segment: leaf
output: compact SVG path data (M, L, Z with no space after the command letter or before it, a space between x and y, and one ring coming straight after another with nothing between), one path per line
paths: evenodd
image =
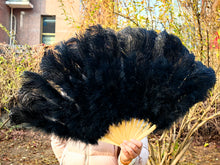
M208 147L209 145L209 143L205 143L204 146L204 147Z

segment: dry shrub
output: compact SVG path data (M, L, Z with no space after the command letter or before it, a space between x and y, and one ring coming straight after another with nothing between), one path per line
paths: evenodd
M0 71L0 99L1 97L0 104L0 117L1 115L1 111L3 110L7 110L10 102L13 98L15 98L17 92L21 85L21 76L23 72L25 70L37 72L39 71L39 65L43 52L42 54L43 49L41 46L37 46L31 47L26 45L21 47L17 46L12 47L8 45L4 44L0 44L0 66L1 64Z

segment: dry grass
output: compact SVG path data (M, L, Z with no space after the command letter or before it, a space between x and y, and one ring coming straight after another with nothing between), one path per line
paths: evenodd
M0 104L0 111L3 110L7 109L9 105L11 100L15 97L18 90L21 84L21 76L23 72L25 70L37 72L39 71L39 63L41 59L42 53L40 53L43 49L39 46L34 47L26 46L21 47L17 46L11 47L5 44L0 44L0 66L1 64L0 71L0 99L1 97Z

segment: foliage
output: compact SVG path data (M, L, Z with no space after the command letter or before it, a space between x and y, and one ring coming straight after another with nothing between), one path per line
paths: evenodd
M5 32L6 32L8 36L12 39L12 43L14 44L18 43L16 41L13 33L15 33L13 31L11 32L4 26L0 23L0 29L1 29Z
M26 45L26 46L21 47L17 46L13 47L7 45L1 44L0 47L0 66L1 64L0 71L0 96L1 100L0 101L0 110L4 110L3 109L7 110L8 105L10 104L10 100L12 100L16 95L17 91L19 88L21 84L21 75L23 71L28 70L38 72L39 68L39 64L41 56L39 52L41 50L36 47L36 49L34 49Z
M81 22L74 26L83 31L89 26L96 24L100 24L104 27L108 27L113 29L118 30L127 26L136 27L142 27L159 31L166 29L167 31L176 35L180 38L187 47L189 49L194 53L199 60L205 62L209 66L215 65L217 59L219 64L220 59L215 56L217 52L211 48L210 41L220 27L220 21L218 21L220 17L220 13L215 11L218 11L217 4L218 0L184 0L157 0L153 1L147 0L128 1L120 0L98 0L100 1L92 0L91 1L85 0L81 1ZM71 14L67 12L66 7L74 9L73 0L63 0L58 0L61 4L60 6L68 22L74 25L76 22Z
M9 37L11 37L10 33L5 26L3 26L0 22L0 29L1 29L6 32Z
M74 29L78 29L79 32L83 32L89 26L93 25L100 24L104 27L108 27L114 29L118 28L117 27L117 18L114 13L116 5L116 2L113 0L81 0L80 3L80 11L81 15L80 22L77 22L74 18L74 14L76 1L72 0L58 0L60 3L60 9L64 12L62 13L65 17L65 20L70 24L71 24ZM67 7L68 5L68 9L67 11Z

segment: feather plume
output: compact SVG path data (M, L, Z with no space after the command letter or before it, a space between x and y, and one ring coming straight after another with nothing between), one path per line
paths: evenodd
M96 144L98 140L108 135L113 126L121 125L129 125L128 121L132 122L142 120L157 126L157 129L163 129L167 128L175 121L182 116L196 103L203 100L207 97L208 90L214 86L216 80L214 72L212 68L208 68L200 62L195 60L194 55L188 51L186 47L182 44L179 38L164 31L158 34L154 31L148 31L142 28L132 28L128 27L118 32L109 29L104 29L99 25L90 27L84 34L60 43L53 49L46 49L41 64L41 73L35 73L27 71L23 73L23 84L19 92L17 100L17 105L11 110L11 122L17 124L25 122L48 133L53 133L62 138L70 138L74 140L80 140L86 143Z

